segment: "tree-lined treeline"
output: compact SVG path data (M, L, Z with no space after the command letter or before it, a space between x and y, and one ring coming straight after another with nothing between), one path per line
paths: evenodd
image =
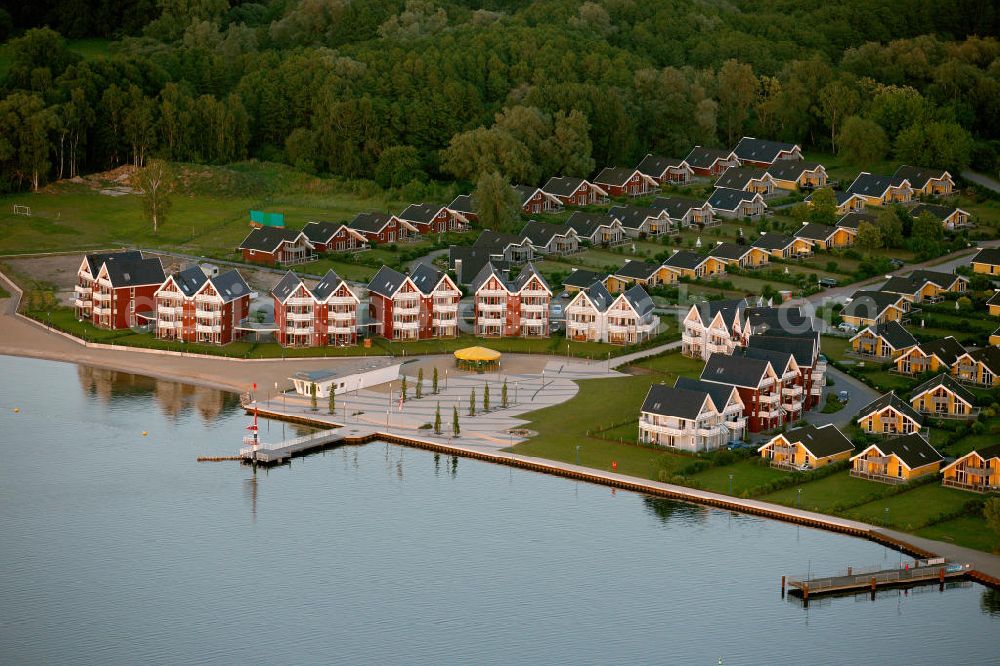
M1000 142L1000 42L975 35L997 34L998 19L992 4L960 0L931 3L855 0L810 7L788 0L737 1L716 5L682 1L635 3L630 0L486 2L411 0L279 0L252 2L211 0L45 1L6 16L17 36L6 44L9 63L0 104L0 180L4 189L37 187L52 179L143 161L151 155L182 161L224 163L249 157L286 162L311 172L375 180L387 188L435 177L474 182L495 171L514 181L538 183L554 174L587 175L600 166L633 164L648 151L683 156L693 144L730 146L745 133L843 153L860 166L887 157L954 168L971 164L994 171ZM83 60L70 51L58 29L67 35L116 37L107 57Z

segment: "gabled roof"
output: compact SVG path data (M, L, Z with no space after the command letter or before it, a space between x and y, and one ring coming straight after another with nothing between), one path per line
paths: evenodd
M272 253L276 251L284 243L294 243L301 237L305 238L306 242L312 247L302 231L287 228L267 227L253 229L240 245L240 249L246 249Z
M865 451L873 447L886 456L894 455L912 470L944 459L924 438L915 432L886 439L865 449ZM853 459L863 454L863 452L851 458Z
M491 263L486 263L476 275L474 279L469 283L470 291L475 294L492 278L496 278L499 283L507 292L511 292L512 288L503 272L498 269Z
M916 280L906 276L892 276L880 287L880 291L890 293L904 295L914 295L922 289L925 283L924 281Z
M743 137L733 151L739 159L760 162L773 162L778 159L780 152L790 152L799 147L795 144L759 139L751 137Z
M690 420L696 420L708 402L714 407L714 403L707 392L671 387L661 384L655 384L650 387L640 411L659 415Z
M533 277L537 279L546 291L551 295L552 291L549 285L540 272L539 273L530 261L520 269L521 270L516 279L512 281L512 286L515 291L519 291L523 289Z
M751 246L744 245L728 242L720 242L708 252L708 256L733 260L739 260L750 251Z
M768 361L779 376L783 374L794 361L794 357L792 353L785 349L770 349L758 346L752 347L737 347L732 354L749 359L754 359Z
M508 246L519 246L524 245L526 241L523 237L511 234L497 232L490 230L483 230L474 243L474 247L490 250L497 254L501 254Z
M601 226L610 226L615 222L616 218L611 215L603 213L591 213L580 211L575 211L566 222L566 226L573 229L579 236L588 238L598 231Z
M1000 265L1000 248L983 248L972 258L971 263L982 263L996 265Z
M87 254L85 257L91 276L96 277L102 265L108 262L127 261L138 261L143 259L141 252L137 250L128 250L117 252Z
M621 224L625 227L631 229L637 229L649 218L661 218L662 209L651 207L623 206L615 206L608 210L608 214L620 220Z
M415 286L425 295L429 295L434 292L438 285L446 276L444 272L426 263L419 263L411 272L409 277Z
M891 306L895 306L902 297L898 294L881 291L860 290L854 293L850 302L845 305L842 311L842 315L853 316L875 319Z
M747 388L756 389L767 374L767 370L772 367L769 361L737 355L731 356L723 354L713 353L706 364L700 378L707 381L734 385Z
M678 158L672 158L649 154L647 154L637 166L636 169L644 174L658 179L668 168L678 168L682 166L687 166L685 160Z
M817 170L824 167L820 163L800 160L783 159L776 161L765 171L774 178L780 180L793 181L797 180L803 173Z
M457 262L460 261L462 267L461 276L463 283L468 284L471 278L477 275L483 267L490 262L499 270L505 271L509 269L508 262L491 257L491 248L471 246L449 246L449 267L453 270L457 270Z
M854 450L854 444L832 424L828 424L818 427L811 425L790 429L782 435L790 444L798 443L807 449L809 453L818 458L823 458Z
M690 166L698 168L709 168L713 166L716 161L721 160L737 159L733 151L697 146L695 146L684 159Z
M703 208L707 202L692 198L672 196L673 197L658 197L653 200L650 207L659 211L665 211L671 219L680 219L687 215L690 210Z
M917 340L901 325L896 321L889 321L884 323L872 326L870 325L861 330L851 338L852 341L867 331L873 335L882 339L894 349L899 350L904 350L917 344Z
M950 179L950 174L946 170L913 166L907 165L902 165L893 173L893 178L901 180L904 179L908 180L915 189L923 189L931 179Z
M580 298L587 298L599 312L605 312L616 299L614 295L610 293L602 281L596 281L588 287L577 294L574 301Z
M444 206L433 204L420 203L410 205L401 213L397 217L404 220L426 224L431 223Z
M662 267L660 264L649 263L643 261L630 259L626 261L624 265L618 269L614 271L613 275L618 276L635 279L646 279L650 277Z
M667 258L662 265L670 267L681 269L695 270L699 266L707 260L707 258L690 251L684 250L674 252L669 258Z
M706 381L685 376L678 376L674 384L675 388L697 391L708 393L717 409L723 411L735 393L740 402L738 390L735 386L729 384L725 384Z
M808 333L797 336L789 335L751 335L748 342L748 349L765 349L775 351L785 351L791 354L799 367L812 367L815 361L816 339L816 333Z
M838 228L818 223L811 222L803 225L794 233L796 237L808 240L825 242L832 237Z
M300 277L291 271L288 271L271 290L272 295L276 297L281 302L287 300L299 287L304 285Z
M533 220L529 220L521 230L520 234L523 238L527 238L533 245L542 246L546 246L555 236L575 236L576 234L572 228L565 224L553 224L541 222Z
M929 214L936 219L943 221L952 215L958 210L968 215L968 211L953 207L936 204L924 203L919 203L909 210L910 214L915 218L925 213Z
M180 271L171 277L184 296L189 297L193 297L208 280L203 270L199 266L194 265Z
M339 232L341 228L346 228L350 232L357 233L345 224L339 222L317 221L310 221L303 227L302 232L311 243L325 243L329 241Z
M756 199L764 199L759 193L748 192L740 189L735 189L723 187L716 187L709 197L707 203L715 209L730 211L735 211L743 201L752 201Z
M107 271L108 278L113 288L117 288L152 285L161 285L166 278L159 258L148 258L150 259L126 260L116 260L106 261L103 265Z
M911 401L923 394L934 390L939 387L945 388L970 405L975 405L975 396L950 375L945 373L942 373L938 375L914 388L910 398Z
M845 227L857 229L863 221L871 224L875 224L878 218L873 214L867 213L851 212L842 216L837 222L837 227Z
M701 320L703 325L708 326L716 315L721 313L723 319L728 326L734 322L738 314L742 312L746 309L746 301L743 299L721 299L717 300L709 300L697 302L693 306L697 311Z
M909 278L923 282L930 282L942 289L946 289L952 286L956 280L968 282L967 278L956 274L926 270L915 270L910 273Z
M603 273L582 269L574 268L567 277L563 278L563 285L577 287L584 290L595 282L602 282L608 276Z
M340 276L331 269L324 276L312 291L315 297L319 301L324 301L336 291L345 282ZM353 296L353 290L351 292Z
M919 343L916 347L927 356L934 355L938 357L944 364L950 367L960 355L964 354L967 350L952 336L947 337L935 340Z
M898 187L909 182L904 178L898 178L894 176L887 176L877 175L866 172L861 172L846 190L847 193L881 198L890 187Z
M389 298L407 281L407 276L387 266L383 265L371 280L367 286L369 292L375 293Z
M633 285L621 295L631 306L640 317L644 317L653 311L655 306L651 298L641 285Z
M233 269L213 277L208 280L219 296L227 303L248 295L251 293L250 287L238 270Z
M783 250L793 244L795 239L792 237L774 233L765 233L761 234L758 238L753 241L752 246L764 249L769 251L778 250Z
M448 206L448 208L462 214L476 214L476 209L471 195L457 195L454 199Z
M1000 306L1000 291L995 291L991 297L985 302L988 305Z
M593 179L594 183L619 186L624 186L638 170L634 168L622 167L605 167ZM647 179L651 177L641 172L639 172L642 177Z
M586 184L603 194L605 194L601 188L595 186L590 182L580 178L562 176L560 177L552 177L541 189L546 193L558 196L571 196L579 189L581 185Z
M995 375L1000 374L1000 347L991 345L970 351L968 354L974 361L982 363L987 368Z
M718 188L728 188L742 190L753 180L761 180L765 178L768 173L763 169L758 167L748 166L732 167L726 170L718 179L714 185Z
M376 212L366 212L357 214L353 220L347 225L351 228L372 233L379 233L386 225L390 223L394 216L388 213Z
M890 407L899 413L904 415L918 424L923 424L923 416L918 412L907 402L898 397L895 393L890 391L871 402L860 410L856 415L855 421L858 421L873 413L878 412Z

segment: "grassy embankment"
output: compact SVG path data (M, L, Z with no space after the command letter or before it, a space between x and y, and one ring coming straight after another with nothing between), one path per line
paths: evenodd
M566 403L531 413L527 427L539 435L513 448L518 453L568 462L579 462L586 466L609 471L613 460L619 472L744 497L751 497L781 504L859 520L983 550L991 550L997 543L987 530L977 505L981 496L940 486L938 478L901 487L852 478L843 467L826 474L802 475L770 468L751 451L740 454L727 453L698 456L637 445L637 411L650 385L660 382L672 385L678 375L699 376L703 363L671 353L636 363L633 374L623 378L581 381L579 394Z

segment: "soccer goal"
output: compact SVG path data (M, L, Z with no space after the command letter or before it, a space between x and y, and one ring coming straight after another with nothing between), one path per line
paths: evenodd
M31 208L26 205L21 205L13 204L13 213L16 215L31 216Z

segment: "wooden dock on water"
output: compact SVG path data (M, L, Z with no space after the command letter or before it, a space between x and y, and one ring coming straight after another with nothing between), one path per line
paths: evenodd
M815 578L792 578L788 580L789 594L801 597L806 603L811 596L870 592L874 595L878 589L902 587L936 583L943 585L945 581L964 578L970 574L971 565L946 562L943 557L916 561L913 565L890 569L856 570L849 568L845 574ZM786 577L782 576L782 594L785 590Z
M347 426L324 430L299 437L274 443L259 442L256 446L248 445L241 448L239 452L239 458L246 462L269 466L283 463L295 456L300 456L340 444L362 443L375 437L375 430L370 428Z

